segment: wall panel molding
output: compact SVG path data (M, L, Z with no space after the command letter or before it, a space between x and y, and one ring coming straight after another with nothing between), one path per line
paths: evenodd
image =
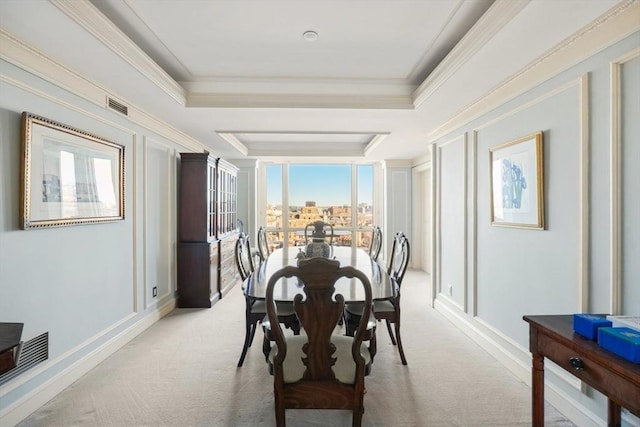
M174 151L171 146L148 137L143 137L143 185L143 222L142 226L143 242L143 260L142 264L143 274L143 305L145 309L156 304L159 301L172 295L172 283L167 283L167 291L154 298L149 299L149 292L155 283L149 283L148 276L148 262L147 264L148 251L147 244L149 233L147 225L149 222L149 209L150 209L148 184L149 180L149 164L148 153L151 147L157 147L164 151L165 156L166 168L170 173L166 174L164 184L167 189L174 189L173 183L176 181L175 168L176 159L174 155ZM175 236L173 225L176 221L174 217L176 210L172 197L167 194L164 198L165 207L167 214L167 222L164 224L166 236ZM164 249L166 258L171 261L174 257L175 238L170 237ZM166 276L170 281L174 275L172 271L173 261L166 264Z
M478 259L477 255L478 251L478 240L477 236L478 230L478 216L477 212L478 200L478 178L477 173L478 167L477 144L478 135L476 129L471 132L470 154L471 156L471 165L470 176L472 181L471 186L471 211L472 219L471 230L472 244L470 245L471 255L471 266L470 279L471 293L470 312L471 316L475 318L478 310L477 303L478 291L477 287L478 281L477 273Z
M589 75L585 74L579 78L559 85L535 98L489 120L475 126L472 131L472 147L475 167L477 171L477 144L478 132L507 119L569 89L577 87L579 91L579 115L580 139L578 143L579 180L577 192L579 196L579 218L577 222L578 232L578 252L579 256L578 275L578 293L576 297L578 308L584 312L589 311L589 285L590 277L589 270L590 248L589 240L590 219L589 215L590 201L590 186L589 182L590 166L589 158L590 150L590 144L589 127L590 123L589 108ZM477 259L474 259L472 280L473 292L473 315L477 317L477 300L478 288L477 277L473 276L477 270ZM477 213L474 206L474 247L474 257L477 257ZM473 178L474 204L478 202L477 183L479 177L474 172ZM549 142L545 141L543 143L545 148Z
M622 123L621 112L621 68L627 62L640 56L640 49L635 49L612 61L610 65L610 104L611 111L610 160L610 180L611 186L610 213L611 217L610 266L611 275L610 280L610 313L615 314L620 314L622 309L622 238L621 234L622 218L622 194L621 129Z
M432 251L432 256L435 260L435 269L431 269L436 273L432 277L434 284L434 299L443 299L448 301L462 311L466 312L468 308L468 300L467 296L468 286L468 231L467 220L468 216L467 187L468 168L467 159L467 135L464 133L456 137L439 143L434 144L434 157L436 166L435 177L435 191L436 195L435 199L436 213L432 218L436 229L434 251ZM442 244L442 214L441 210L442 200L442 186L443 178L442 174L443 150L446 146L461 142L462 146L462 155L461 164L463 189L462 190L462 204L463 216L462 214L463 237L462 282L462 303L459 303L445 293L442 286L442 261L443 257Z

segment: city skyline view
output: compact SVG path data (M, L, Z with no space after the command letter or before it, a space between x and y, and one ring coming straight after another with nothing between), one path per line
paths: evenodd
M289 165L289 206L304 206L307 201L313 201L318 206L351 206L351 165L347 164L307 165ZM282 165L269 165L267 169L267 204L272 205L282 205L282 190L283 186L282 179ZM373 165L358 165L358 204L365 203L371 206L373 197Z

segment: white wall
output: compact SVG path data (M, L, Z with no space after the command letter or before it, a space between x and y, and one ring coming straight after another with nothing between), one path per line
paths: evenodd
M535 67L518 77L521 86L530 89L495 103L480 114L460 115L459 122L434 137L436 180L434 186L439 202L436 217L436 308L449 317L526 382L530 382L529 328L521 316L543 314L569 314L579 312L608 312L637 315L640 311L640 195L640 147L640 32L609 46L589 46L594 53L579 63L563 68L539 84L531 77L540 71ZM544 176L545 230L491 226L489 148L538 131L544 132ZM578 425L605 425L607 411L605 399L598 393L581 387L579 382L548 363L547 368L547 399ZM625 424L640 425L636 417L624 414ZM453 284L452 295L448 295L447 284Z
M23 341L49 331L49 359L37 367L0 386L0 425L13 425L173 308L176 288L176 175L179 152L198 150L197 144L153 132L114 112L52 84L5 61L0 61L0 234L0 322L24 322ZM114 223L25 230L19 229L21 160L20 135L21 114L24 110L105 138L125 147L125 219ZM159 294L154 298L151 291L157 286Z

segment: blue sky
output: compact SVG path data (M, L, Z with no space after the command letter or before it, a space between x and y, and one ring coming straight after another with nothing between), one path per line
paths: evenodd
M341 205L351 205L351 165L289 165L289 172L289 205L294 206L302 206L307 201L315 201L318 206ZM267 203L272 204L280 204L282 200L282 172L280 164L267 167ZM373 166L365 165L359 167L358 191L360 196L359 202L372 203L373 183Z

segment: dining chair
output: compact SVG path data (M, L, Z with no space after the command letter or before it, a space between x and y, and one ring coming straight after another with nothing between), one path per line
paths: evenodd
M372 236L370 245L369 250L369 254L372 260L377 261L382 248L383 239L382 232L379 226L374 226L372 232Z
M266 229L261 226L258 231L257 236L257 246L259 253L260 260L263 261L270 255L270 251L267 238Z
M352 411L352 426L361 426L364 411L365 377L371 369L371 358L367 347L363 340L372 304L372 294L370 282L364 273L351 266L340 267L339 260L318 257L300 260L297 266L287 266L274 273L268 281L266 292L267 315L271 323L277 325L272 331L275 342L268 356L269 373L274 376L274 393L276 426L285 427L285 409L347 409ZM277 311L274 302L274 287L281 278L296 278L300 284L302 293L294 297L294 309L306 334L297 336L285 336L277 321ZM333 333L344 311L344 297L340 294L334 295L335 290L334 283L341 277L353 278L355 286L361 285L364 291L363 313L352 337Z
M392 344L398 347L401 360L403 365L407 365L406 359L402 344L400 331L401 317L400 305L401 285L408 265L410 254L410 247L408 239L401 231L395 234L387 271L392 280L394 281L397 287L396 295L387 300L374 301L373 308L373 315L378 321L385 320L387 328ZM345 328L347 336L353 334L363 312L363 305L360 303L348 303L345 308ZM394 323L395 335L391 327Z
M241 355L237 366L240 367L243 365L248 349L252 344L257 327L266 317L266 309L264 301L251 298L245 295L245 338ZM236 265L242 281L243 290L248 277L254 273L254 268L252 252L248 236L241 232L235 244L235 257ZM294 332L294 334L299 334L300 329L298 320L294 312L292 303L279 303L278 308L279 312L278 319ZM265 341L267 338L265 333Z

